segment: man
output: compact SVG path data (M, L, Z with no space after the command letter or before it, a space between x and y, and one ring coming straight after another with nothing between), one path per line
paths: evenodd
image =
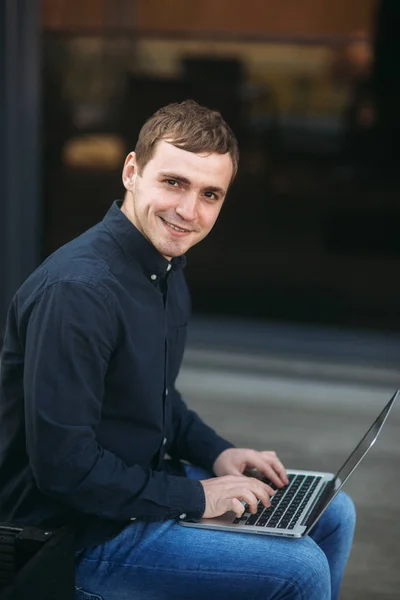
M346 494L340 494L308 537L297 541L184 528L176 522L182 515L216 517L231 509L241 516L246 501L254 513L258 499L268 507L273 490L257 479L242 475L247 468L258 468L280 488L287 483L286 471L274 452L234 448L187 408L175 387L184 348L190 301L183 274L185 252L209 233L215 223L238 167L237 140L220 114L189 101L160 108L142 127L135 151L128 154L123 171L125 201L114 203L102 222L53 254L28 278L14 298L9 313L3 352L0 405L0 520L51 527L72 523L76 528L77 572L77 598L115 600L140 598L205 599L210 592L217 598L289 599L325 600L338 597L341 578L350 550L354 526L354 508Z

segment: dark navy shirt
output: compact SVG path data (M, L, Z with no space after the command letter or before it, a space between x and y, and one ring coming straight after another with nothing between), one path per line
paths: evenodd
M120 202L115 202L102 222L55 252L27 280L14 297L9 311L2 358L0 385L0 521L51 527L73 523L77 528L77 548L100 543L114 536L133 518L152 520L175 519L183 513L198 519L205 510L204 490L199 482L171 473L164 458L166 453L175 461L183 459L211 470L217 456L231 445L220 437L186 406L175 386L184 350L190 300L183 273L185 258L180 257L168 262L141 234L120 210Z

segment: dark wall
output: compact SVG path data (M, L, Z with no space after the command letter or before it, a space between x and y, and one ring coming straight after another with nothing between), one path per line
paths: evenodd
M4 327L6 310L13 294L26 276L33 270L40 260L40 229L41 225L38 183L40 159L39 136L39 4L38 0L4 0L0 5L0 205L0 337Z

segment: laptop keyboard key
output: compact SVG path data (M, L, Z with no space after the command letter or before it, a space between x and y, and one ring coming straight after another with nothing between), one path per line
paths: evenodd
M246 521L244 524L247 525L254 525L259 518L259 516L256 512L256 514L251 514L251 515Z
M289 485L284 488L279 488L271 499L271 506L267 508L259 501L256 514L249 514L248 507L246 504L247 511L241 518L235 519L235 523L243 523L250 526L268 527L282 529L293 529L296 525L300 516L311 497L321 478L317 476L311 476L290 474L289 477ZM272 483L267 480L264 480L265 483ZM272 484L272 487L277 487Z

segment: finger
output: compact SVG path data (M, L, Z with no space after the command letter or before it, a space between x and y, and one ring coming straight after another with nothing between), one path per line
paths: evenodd
M272 452L267 454L267 460L271 466L285 485L289 484L289 481L285 467L277 456L275 452ZM261 453L263 455L267 453Z
M286 471L282 463L277 457L275 453L265 452L259 454L257 458L256 456L255 462L257 462L257 469L266 475L273 483L279 487L281 487L288 484L289 482Z
M273 484L279 488L280 488L288 484L288 480L287 477L280 476L276 471L273 466L269 464L265 464L262 470L267 479L269 479Z
M258 497L249 489L245 488L237 496L238 499L243 501L248 505L248 510L253 513L253 514L257 512L258 501Z
M233 476L229 475L221 478L215 478L215 480L224 480L228 487L226 489L230 497L236 497L241 499L245 499L246 490L254 495L257 500L261 500L264 505L268 507L271 504L270 499L276 492L273 488L258 479L259 478L240 476ZM206 480L206 486L210 480ZM245 500L250 504L247 499Z
M226 509L228 510L232 510L236 515L239 518L244 514L245 510L245 508L241 502L237 498L233 498L231 499L230 500L230 507Z
M275 494L275 490L274 490L269 486L265 484L259 480L254 478L250 479L251 483L250 487L255 496L262 502L264 506L269 507L271 504L271 498Z
M254 467L273 482L277 487L281 487L286 484L285 480L281 480L279 476L270 465L271 461L274 460L273 456L270 454L257 452L253 452L249 457L248 461L248 465Z
M248 490L267 507L271 505L270 499L277 491L257 478L240 476L241 477L231 476L227 476L226 480L230 487L230 493L232 496L237 494L237 498L241 498L240 492L243 493L246 488ZM243 481L245 481L245 488L243 486Z

